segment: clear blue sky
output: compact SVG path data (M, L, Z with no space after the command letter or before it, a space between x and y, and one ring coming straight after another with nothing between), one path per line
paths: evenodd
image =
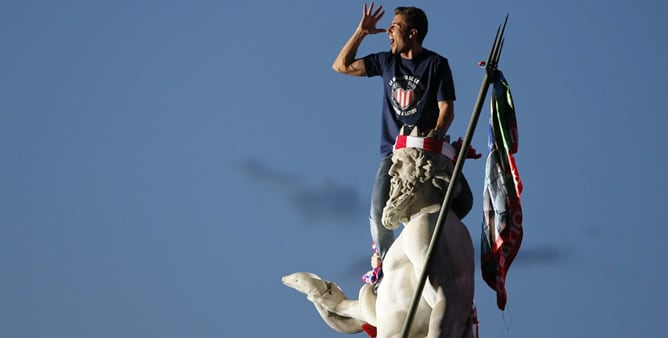
M281 275L309 270L338 283L354 298L367 268L370 242L366 208L378 160L380 80L348 77L332 72L331 61L358 24L363 1L51 1L23 0L0 4L0 157L0 336L10 338L171 338L342 337L324 324L304 296L280 284ZM483 74L475 63L485 59L498 24L510 13L501 67L511 85L517 108L521 148L516 158L524 183L524 244L508 276L508 311L497 311L493 292L479 278L476 290L482 337L665 337L664 318L668 279L663 246L668 230L661 217L668 189L665 155L667 47L664 1L386 1L385 27L395 6L416 5L425 8L431 23L425 46L449 58L457 89L456 119L450 131L454 138L464 134ZM464 220L477 243L480 233L484 159L467 161L464 170L477 197L473 212ZM382 34L365 39L359 55L388 49L387 36ZM486 104L472 144L485 151L488 109Z

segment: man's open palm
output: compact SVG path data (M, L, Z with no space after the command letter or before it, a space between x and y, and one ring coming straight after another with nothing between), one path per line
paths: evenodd
M381 4L374 12L374 4L372 1L367 8L367 4L364 4L363 9L363 16L361 21L359 27L362 31L368 34L375 34L387 31L386 30L377 28L376 26L378 22L383 16L385 13Z

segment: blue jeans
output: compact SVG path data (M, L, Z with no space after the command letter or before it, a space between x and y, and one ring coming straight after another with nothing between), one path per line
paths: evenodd
M392 153L382 158L379 168L377 172L372 190L370 212L370 230L372 239L376 246L376 248L383 259L387 251L395 239L394 232L384 227L382 223L382 213L389 196L391 181L391 177L388 173L392 163Z
M370 211L370 230L372 239L375 244L378 251L383 258L395 239L394 232L384 227L382 223L382 212L389 197L389 193L391 184L391 177L388 173L392 163L392 154L386 156L382 159L376 175L372 191ZM473 200L472 192L463 174L460 174L459 181L461 185L461 191L450 203L451 209L460 219L464 218L472 208Z

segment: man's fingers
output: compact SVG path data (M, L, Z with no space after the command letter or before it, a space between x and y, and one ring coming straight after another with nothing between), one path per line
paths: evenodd
M368 8L366 2L363 6L363 12L365 16L372 16L377 19L380 19L384 14L383 6L379 5L377 9L374 12L374 6L375 6L374 2L370 2Z
M384 14L385 13L382 6L383 5L379 6L377 10L375 11L373 15L376 19L376 20L380 20Z
M385 12L381 4L374 11L375 3L371 2L367 5L365 2L363 5L363 16L362 21L364 25L368 27L367 31L371 34L375 34L387 31L385 29L380 29L375 27L376 23L384 16Z

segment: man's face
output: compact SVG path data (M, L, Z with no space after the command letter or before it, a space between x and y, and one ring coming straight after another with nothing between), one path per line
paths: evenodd
M393 54L399 54L408 51L410 47L408 37L410 33L404 17L401 15L395 15L390 26L387 30L387 33L390 40L390 44L391 50Z

